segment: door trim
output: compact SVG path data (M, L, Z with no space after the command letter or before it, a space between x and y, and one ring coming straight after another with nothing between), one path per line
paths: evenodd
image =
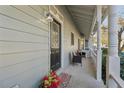
M64 39L64 27L63 29L64 25L64 20L60 19L58 15L56 14L54 14L54 13L50 7L50 4L49 7L49 12L55 20L59 22L61 25L61 68L64 68L64 45L63 47L64 43L63 41L64 41L63 37ZM51 60L50 56L51 54L50 47L50 22L49 25L49 61L48 66L49 64L48 69L49 71L50 69L51 63L50 65L51 61ZM64 15L58 14L62 16ZM55 6L54 5L54 7L55 7ZM57 9L57 8L56 7L56 9ZM60 12L59 11L59 13L60 13Z

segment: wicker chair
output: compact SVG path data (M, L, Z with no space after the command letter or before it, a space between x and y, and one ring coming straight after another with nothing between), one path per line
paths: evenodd
M73 54L72 60L73 64L76 63L81 63L81 67L82 65L82 56L80 55L76 55L73 51L72 55Z

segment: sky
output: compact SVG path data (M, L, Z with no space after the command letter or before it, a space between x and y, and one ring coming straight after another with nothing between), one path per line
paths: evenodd
M123 17L124 19L124 5L118 5L118 8L117 12L118 10L118 15L119 17ZM107 27L108 25L108 15L103 22L102 24Z

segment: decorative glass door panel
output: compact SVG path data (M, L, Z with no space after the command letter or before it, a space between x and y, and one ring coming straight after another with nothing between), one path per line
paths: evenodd
M56 70L60 68L61 66L61 27L60 23L59 23L55 20L54 19L52 23L51 21L51 70L55 71Z

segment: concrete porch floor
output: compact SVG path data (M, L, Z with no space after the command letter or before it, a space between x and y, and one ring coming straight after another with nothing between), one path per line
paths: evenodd
M67 88L105 88L105 86L102 82L98 82L95 78L95 70L92 59L90 58L83 58L82 61L82 68L80 64L77 64L71 65L63 71L71 75L72 76L68 85Z

